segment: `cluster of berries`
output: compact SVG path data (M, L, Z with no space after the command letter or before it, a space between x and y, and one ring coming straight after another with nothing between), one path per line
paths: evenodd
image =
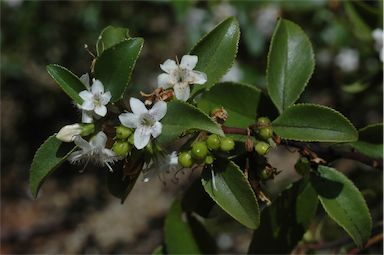
M258 128L257 131L257 137L264 141L257 140L255 144L255 151L260 155L265 155L269 151L271 147L268 141L273 135L273 128L272 128L270 119L266 117L260 117L259 119L258 117L256 124Z
M234 140L228 137L219 137L218 135L212 134L204 141L200 141L196 142L192 145L190 150L182 152L178 155L178 162L181 166L185 168L189 168L196 162L201 162L207 164L212 164L214 160L213 152L217 151L228 152L234 149L235 145Z
M116 153L119 157L125 157L129 154L133 147L134 141L133 129L121 125L116 127L116 132L115 141L112 147L112 151Z

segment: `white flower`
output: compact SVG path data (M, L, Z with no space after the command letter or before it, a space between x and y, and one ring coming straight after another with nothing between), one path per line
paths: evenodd
M149 142L151 134L155 138L161 134L162 129L162 125L159 121L165 116L167 109L167 104L163 101L157 101L149 111L145 106L144 103L137 99L132 97L130 100L130 106L133 113L123 113L119 115L119 119L122 124L127 127L136 129L134 133L134 144L137 149L141 149L145 147Z
M207 81L207 77L205 73L193 70L198 62L198 57L193 55L186 55L182 57L180 65L173 60L168 59L164 63L159 66L165 73L160 74L158 77L158 87L161 87L165 89L169 88L173 88L176 98L183 101L187 101L190 95L190 89L189 85L194 84L203 84Z
M111 98L111 93L108 91L104 93L104 87L101 81L93 79L93 83L91 88L80 92L79 95L83 100L83 104L78 107L83 110L82 115L82 121L85 123L91 123L93 114L97 117L103 117L106 115L107 111L106 105L108 104ZM87 78L82 75L82 80L84 84L86 84ZM89 81L89 76L88 79Z
M155 176L159 176L161 174L165 172L167 173L171 171L175 170L179 167L178 162L177 152L175 151L170 154L159 154L159 156L155 157L148 165L144 166L143 171L143 182L147 182Z
M351 72L356 71L359 65L359 54L357 50L348 48L345 48L340 51L340 53L336 56L335 61L336 64L342 71L347 72Z
M80 124L73 124L71 125L67 125L60 129L60 131L56 134L56 138L64 142L73 142L76 136L80 135L82 131L82 128Z
M383 30L379 28L376 28L376 29L372 31L372 36L374 40L375 46L376 51L378 51L380 56L380 60L383 62L384 57L383 46Z
M76 145L81 149L72 153L71 153L68 159L71 163L75 163L85 161L85 168L89 161L91 160L96 163L104 166L105 165L112 171L110 164L120 159L112 150L104 148L107 141L107 137L104 132L100 131L97 135L91 138L89 142L85 140L80 136L75 136L74 141Z

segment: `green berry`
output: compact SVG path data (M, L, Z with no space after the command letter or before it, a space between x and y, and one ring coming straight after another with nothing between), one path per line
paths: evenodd
M193 161L192 156L190 151L186 152L181 152L178 157L178 162L181 166L185 168L189 168L193 165Z
M303 176L307 175L310 171L310 163L308 159L304 157L302 157L296 162L295 167L295 169L297 173Z
M229 152L229 151L233 150L235 145L234 140L228 137L225 137L221 139L221 142L220 149L225 152Z
M259 134L263 139L267 140L273 136L273 129L270 125L269 127L264 127L259 130Z
M122 156L123 157L127 156L130 151L132 147L132 145L127 142L121 141L117 141L113 144L112 149L118 156Z
M205 159L205 164L209 164L209 165L213 163L214 159L215 158L211 155L207 155Z
M268 169L264 168L266 169L264 169L259 173L259 177L263 180L267 180L271 178L272 174L272 172Z
M213 134L211 135L207 138L206 144L207 142L207 146L209 150L216 150L220 148L220 143L221 145L220 139L218 135Z
M125 139L129 137L133 132L132 129L121 125L116 127L116 138L121 139Z
M256 152L260 155L265 155L269 150L271 146L267 143L261 141L256 143L255 148Z
M80 135L83 136L87 136L93 133L94 133L95 129L95 125L93 124L80 124L81 128L81 132Z
M129 136L128 141L127 139L128 143L129 143L133 145L134 143L134 135L130 135L132 136Z
M192 155L192 157L198 160L202 160L205 159L206 155L208 154L208 150L207 146L205 142L196 142L192 147L192 151L191 149Z
M257 120L257 125L260 127L266 126L270 126L271 122L269 118L267 117L259 117Z

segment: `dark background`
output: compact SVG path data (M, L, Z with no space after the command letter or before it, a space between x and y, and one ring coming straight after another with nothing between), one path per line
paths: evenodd
M316 55L316 69L307 89L300 100L330 106L343 113L359 128L368 124L382 121L382 66L372 40L362 40L340 1L291 1L267 3L262 1L253 2L185 1L88 2L78 1L55 2L13 1L1 1L1 239L1 253L149 253L161 243L163 218L173 199L189 182L188 177L184 182L164 186L157 179L148 184L138 183L124 205L108 193L104 185L105 169L89 168L82 174L78 174L78 169L66 163L46 181L36 202L32 199L28 185L28 171L35 151L45 139L65 125L78 122L80 114L69 99L46 73L45 66L51 63L56 63L66 67L78 75L87 72L92 58L83 46L87 43L92 53L100 31L108 25L129 27L131 36L139 36L145 39L144 47L133 74L131 94L137 93L138 87L151 89L156 86L156 76L161 73L159 66L165 59L184 56L199 38L227 16L235 15L241 24L241 36L236 67L226 79L250 83L263 89L267 51L276 16L283 16L299 24L311 39ZM339 165L365 194L376 223L381 220L382 210L382 173L348 161L340 161ZM234 223L229 223L221 233L215 236L222 252L246 252L251 232ZM371 29L378 27L382 20L377 1L355 4L361 16ZM338 64L337 57L347 47L358 53L358 66L351 71ZM345 234L326 217L322 224L335 230L322 234L320 238L333 240Z

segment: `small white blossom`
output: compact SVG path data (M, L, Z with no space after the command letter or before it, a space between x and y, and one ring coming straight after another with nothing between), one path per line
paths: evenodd
M162 173L167 172L167 173L175 170L179 167L178 162L177 152L175 151L170 154L160 154L152 160L151 161L148 165L144 166L143 171L143 182L147 182L155 176L160 176Z
M123 113L119 115L119 119L122 124L127 127L136 129L134 133L134 145L137 149L141 149L145 147L149 142L151 136L155 138L161 134L162 129L162 125L159 121L165 116L167 109L167 104L163 101L158 101L153 105L152 109L148 110L145 106L143 102L136 98L131 97L130 102L130 106L133 113Z
M379 28L376 28L376 29L372 31L372 36L374 40L376 52L377 50L379 53L380 59L383 63L384 56L383 47L383 30Z
M75 136L74 141L76 145L81 149L72 153L71 153L68 159L71 163L75 163L84 161L86 166L90 160L94 162L103 166L107 166L111 172L113 171L110 164L120 159L112 150L105 148L107 140L107 135L101 131L91 138L89 142L85 140L80 136Z
M81 134L82 128L80 124L74 124L70 125L67 125L60 129L60 131L56 134L56 138L64 142L73 142L75 138L75 136L77 136Z
M359 54L357 50L348 48L346 48L341 50L339 54L336 56L335 61L336 64L342 71L347 72L351 72L356 71L359 65Z
M93 119L92 116L97 115L94 117L103 117L106 115L107 111L106 105L108 104L111 98L111 93L108 91L104 93L104 87L101 81L93 79L93 83L91 87L86 90L80 92L79 95L83 100L83 104L78 106L82 111L82 123L92 123ZM87 87L87 80L89 84L89 77L83 76L80 78Z
M160 74L158 77L158 87L161 87L165 89L169 88L173 88L176 98L183 101L187 101L190 95L190 89L189 85L194 84L203 84L207 81L207 77L205 73L193 70L198 62L198 57L193 55L186 55L182 57L180 64L177 63L173 60L168 59L164 63L159 66L165 73Z

